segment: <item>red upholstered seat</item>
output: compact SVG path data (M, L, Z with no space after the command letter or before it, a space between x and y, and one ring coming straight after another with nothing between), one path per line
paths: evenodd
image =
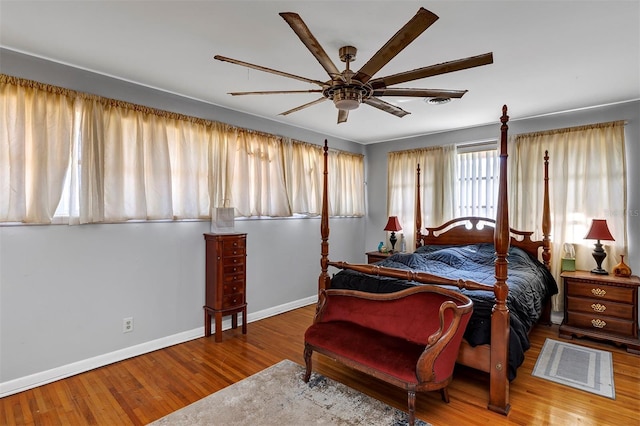
M424 350L424 346L399 338L381 333L377 330L368 328L352 323L340 321L318 323L310 327L305 334L305 341L312 345L320 345L327 350L341 356L347 357L356 362L367 366L406 382L417 384L418 380L415 372L416 362Z

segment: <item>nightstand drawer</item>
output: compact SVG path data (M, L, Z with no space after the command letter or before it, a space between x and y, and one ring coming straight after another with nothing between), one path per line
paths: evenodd
M567 321L567 325L588 329L595 331L600 331L610 333L614 333L620 335L631 336L638 335L634 331L634 322L601 315L593 315L569 311Z
M567 300L568 305L567 309L570 311L579 312L595 315L604 315L631 321L633 320L633 314L634 308L633 304L627 304L614 302L612 301L573 297L569 296L568 295Z
M633 299L636 291L632 288L611 286L603 283L593 282L579 282L569 281L567 284L567 296L573 296L584 297L601 300L607 300L631 304L635 303Z
M367 259L367 263L370 264L375 263L381 261L385 259L391 255L391 253L387 252L385 253L377 251L371 251L373 252L368 252L366 253Z

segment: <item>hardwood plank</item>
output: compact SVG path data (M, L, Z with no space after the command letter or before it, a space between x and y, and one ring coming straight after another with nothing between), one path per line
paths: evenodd
M308 306L247 325L249 334L243 335L240 328L224 332L223 341L215 344L213 336L198 339L109 365L98 369L0 399L0 425L55 425L59 424L108 425L144 425L285 359L289 359L303 365L303 334L313 317L315 306ZM558 339L558 326L537 326L531 334L531 347L517 377L510 385L511 411L507 417L487 410L489 374L458 365L449 392L451 400L449 404L442 402L439 393L418 394L415 414L435 425L468 424L539 424L634 425L640 416L640 357L611 344L578 338L573 343L610 351L613 355L616 400L604 398L530 376L538 355L546 338ZM406 392L370 377L348 369L328 358L315 354L314 370L403 410L406 406Z

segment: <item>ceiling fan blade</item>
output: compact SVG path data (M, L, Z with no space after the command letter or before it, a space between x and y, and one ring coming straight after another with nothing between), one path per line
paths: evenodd
M327 98L323 97L302 105L287 111L281 113L278 115L287 115L292 113L322 102L327 100Z
M423 97L427 98L434 97L460 98L469 90L456 90L434 89L397 88L381 88L373 91L372 95L377 97L382 96L412 97Z
M493 63L493 57L492 52L480 55L442 63L421 68L371 80L370 83L374 90L388 87L392 85L433 76L452 72L489 64Z
M349 113L349 110L339 110L338 115L338 119L337 123L339 124L342 123L347 122L348 117Z
M217 55L213 58L221 61L243 66L261 71L278 75L285 77L291 78L310 83L319 85L319 86L323 87L327 86L325 82L322 82L318 80L314 80L292 74L261 66L238 60L237 60L219 55Z
M229 92L227 93L233 96L250 95L259 95L282 94L287 94L310 93L322 93L323 90L319 89L311 89L309 90L292 90L270 91L259 91L237 92Z
M403 117L406 115L410 114L410 113L396 106L374 97L372 97L362 101L365 103L376 108L394 115L398 117Z
M409 21L379 50L372 57L355 75L355 79L363 83L367 83L372 77L377 72L438 19L438 16L423 8L420 8L414 17Z
M279 15L287 22L303 43L326 71L332 79L340 75L340 72L336 66L331 60L325 51L298 14L290 12L283 12Z

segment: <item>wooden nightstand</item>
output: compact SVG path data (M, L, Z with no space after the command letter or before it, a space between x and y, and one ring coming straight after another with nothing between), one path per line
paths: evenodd
M367 258L367 262L370 264L383 260L390 256L392 253L387 252L385 253L378 251L372 251L366 253Z
M585 271L566 271L561 274L564 285L564 319L559 331L560 337L569 338L586 336L610 341L620 345L626 345L627 351L631 353L640 354L640 341L638 337L638 288L640 284L640 278L633 276L627 278L610 275L600 275Z

